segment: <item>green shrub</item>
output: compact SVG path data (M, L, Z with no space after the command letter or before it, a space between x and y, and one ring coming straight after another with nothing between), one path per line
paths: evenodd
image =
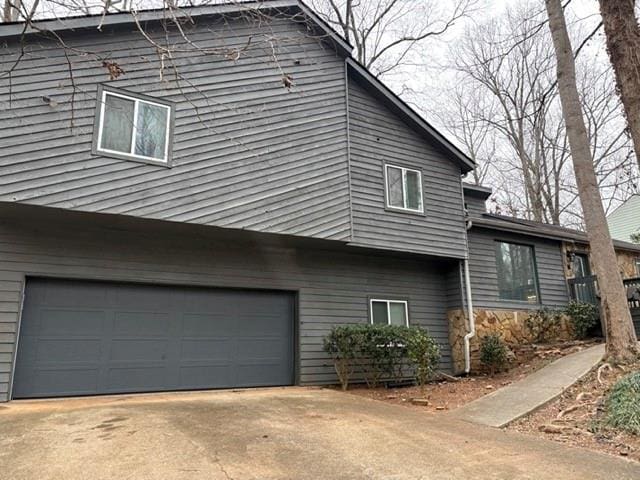
M415 374L416 382L420 387L424 387L431 378L435 372L440 360L440 350L436 342L424 329L413 327L407 331L406 343L407 355L415 369Z
M489 368L492 376L495 374L496 370L500 370L504 368L507 362L507 347L499 334L490 334L485 336L481 339L480 354L480 359L481 363Z
M539 309L530 314L525 323L526 328L528 329L534 342L539 343L547 343L555 339L559 335L560 331L562 315L561 311L545 307L540 309Z
M332 358L342 388L346 390L353 375L357 369L369 387L376 387L383 379L399 381L406 379L405 370L408 366L419 384L426 383L438 364L439 358L439 350L436 343L425 330L417 327L360 324L362 325L345 325L333 327L331 331L324 339L324 349Z
M354 361L358 355L361 342L360 336L361 334L359 326L355 325L345 325L341 326L333 327L331 331L324 339L323 345L324 349L332 358L335 370L343 390L348 388L349 381L353 373L354 365Z
M616 429L625 431L636 435L640 435L640 371L637 371L624 377L616 383L608 395L605 404L605 412L604 423L607 425Z
M599 314L598 308L593 304L571 301L565 309L565 314L569 317L572 327L575 336L580 339L586 338L590 331L597 325Z

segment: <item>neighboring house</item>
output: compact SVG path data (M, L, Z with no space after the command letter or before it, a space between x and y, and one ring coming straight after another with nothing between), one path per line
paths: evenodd
M625 241L632 241L632 235L637 235L640 239L640 194L636 194L630 198L610 214L607 218L609 226L610 232L613 238Z
M163 12L139 12L136 19L160 45L180 46L169 55L140 36L131 13L38 22L33 29L20 24L0 25L0 64L16 66L0 78L0 401L12 398L336 382L333 368L321 345L332 325L363 322L426 326L442 347L442 369L452 369L446 312L460 303L461 263L468 256L461 177L475 165L350 56L351 47L297 0L265 2L192 8L182 27L193 43L184 42L176 28L162 29ZM231 15L255 7L262 15ZM195 45L219 54L204 55Z
M499 331L510 344L524 343L531 341L525 323L532 312L543 308L558 309L566 306L571 299L587 302L597 303L597 296L586 233L552 225L488 213L486 203L492 192L486 187L464 184L464 190L469 229L468 236L470 258L469 263L474 309L478 334L472 345L477 361L478 339L490 331ZM624 279L640 278L640 245L614 240L619 269ZM449 311L450 337L454 355L454 370L460 373L463 363L462 338L468 329L462 308L465 304L461 304Z

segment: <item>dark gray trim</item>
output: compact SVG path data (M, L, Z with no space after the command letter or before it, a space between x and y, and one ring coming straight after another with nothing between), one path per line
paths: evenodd
M427 138L427 140L436 144L443 150L453 156L450 159L457 162L465 173L472 171L475 167L475 163L451 142L440 133L424 119L372 74L362 65L352 58L347 58L347 63L351 71L354 75L361 83L375 94L378 94L380 100L389 108L401 117L405 122Z
M350 241L353 242L355 237L354 232L353 209L352 163L351 154L351 136L350 113L350 104L349 106L350 99L348 71L347 63L345 61L344 66L345 96L346 119L347 129L346 133L347 139L347 162L348 184L349 213L350 221Z
M12 399L16 365L17 361L17 355L19 346L20 332L22 324L24 306L26 291L26 275L22 275L21 295L20 302L17 321L17 326L15 336L15 342L13 352L11 368L9 374L9 380L7 394L8 400Z
M463 191L465 196L470 196L480 198L486 200L493 192L492 188L479 185L475 185L462 182Z
M92 155L119 159L123 160L155 165L167 168L173 167L173 143L175 124L175 103L166 100L117 88L102 83L97 86L96 103L91 151ZM140 158L122 153L106 152L98 149L100 121L101 113L104 106L102 103L103 92L111 92L135 99L163 105L169 108L169 129L167 141L167 162L156 160Z

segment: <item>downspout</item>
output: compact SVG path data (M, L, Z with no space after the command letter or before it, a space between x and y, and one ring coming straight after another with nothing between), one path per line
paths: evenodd
M469 264L469 254L464 260L464 277L467 308L467 313L469 324L469 331L464 337L465 374L470 373L471 367L470 339L474 337L476 333L475 320L473 309L471 286ZM469 230L472 226L472 222L468 219L466 229Z

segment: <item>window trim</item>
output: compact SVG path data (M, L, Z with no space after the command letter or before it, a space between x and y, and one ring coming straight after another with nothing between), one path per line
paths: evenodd
M371 325L374 325L373 310L373 302L387 302L387 325L391 325L391 316L390 307L391 303L399 303L404 304L405 314L405 326L409 326L410 323L409 316L408 300L393 299L383 298L375 298L371 297L373 298L369 298L369 320Z
M639 278L640 276L640 257L636 257L635 261L636 269L636 273Z
M150 164L172 168L172 158L175 112L175 105L171 102L153 97L124 90L101 84L99 84L96 96L96 109L94 123L92 150L92 155L102 156ZM126 153L108 149L101 147L104 116L105 109L104 108L107 94L133 101L134 103L134 128L137 121L137 115L139 103L141 102L164 108L168 110L168 114L165 135L165 159L162 160L133 153ZM135 135L132 135L132 152L135 144Z
M384 175L385 203L385 208L391 211L424 215L425 202L424 197L424 184L422 170L417 168L403 166L392 163L387 163L385 162L383 166ZM421 209L413 209L405 207L398 207L390 204L389 192L388 171L389 168L395 168L401 170L402 174L403 201L403 205L406 205L407 201L406 195L407 191L406 186L406 172L412 172L417 173L419 178L420 196L421 201L420 203Z
M497 291L498 301L505 303L513 303L525 305L543 305L542 298L541 289L538 271L538 266L535 245L516 241L499 238L494 238L494 256L496 271ZM533 273L537 298L536 302L531 302L523 300L503 298L500 294L497 263L497 243L505 243L527 247L531 249L533 264Z

